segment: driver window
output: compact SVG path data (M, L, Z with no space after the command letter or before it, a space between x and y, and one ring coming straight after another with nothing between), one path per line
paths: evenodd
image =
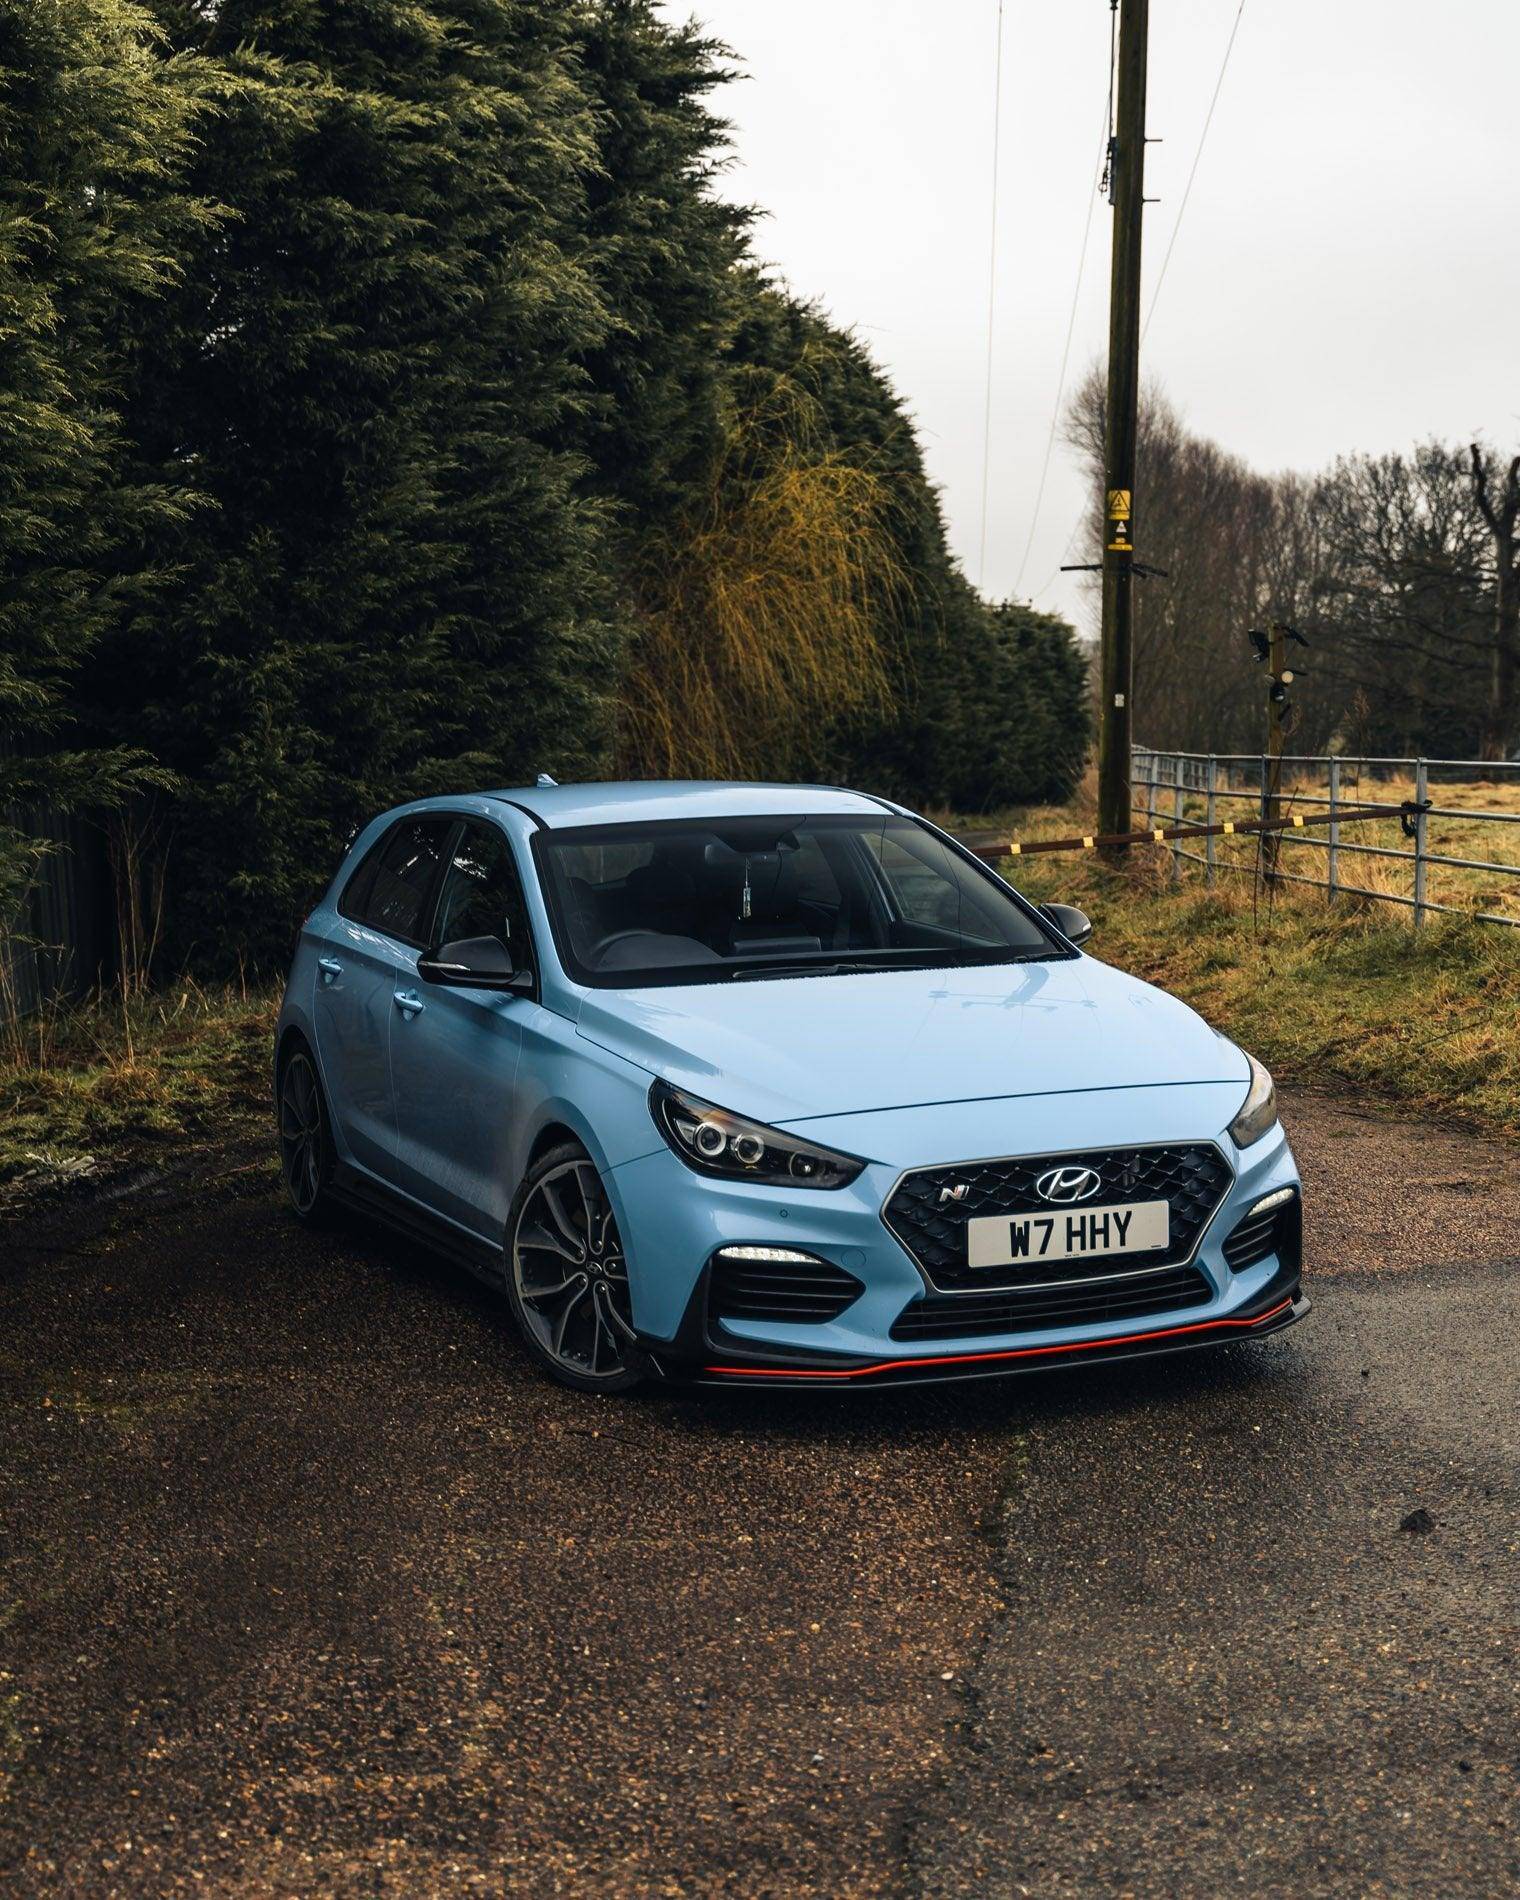
M530 935L520 882L508 839L494 827L466 822L462 828L444 877L433 935L436 946L474 937L496 937L509 949L519 970L532 964Z

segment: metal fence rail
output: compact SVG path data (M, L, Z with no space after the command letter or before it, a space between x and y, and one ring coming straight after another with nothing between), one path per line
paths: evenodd
M1323 853L1323 877L1290 869L1278 862L1275 878L1324 890L1331 901L1345 894L1405 907L1418 927L1435 912L1511 927L1520 926L1520 902L1514 915L1435 900L1430 894L1431 871L1473 873L1511 881L1520 900L1520 761L1482 761L1330 755L1284 755L1279 801L1285 809L1315 807L1329 819L1322 836L1305 829L1281 833L1281 845ZM1175 825L1185 822L1188 801L1202 802L1204 823L1215 825L1217 813L1245 804L1266 815L1271 795L1271 761L1266 755L1168 752L1136 747L1132 752L1131 781L1154 826L1160 813ZM1501 846L1512 834L1517 856L1507 861L1432 849L1431 823L1513 827L1498 834ZM1351 808L1385 810L1414 848L1341 838L1336 813ZM1342 860L1349 855L1409 865L1409 892L1375 890L1345 878ZM1184 860L1203 866L1209 884L1220 871L1254 874L1258 865L1225 858L1210 835L1200 853L1179 840L1171 842L1173 879L1180 879ZM1492 787L1514 789L1514 809L1483 808L1470 802L1475 780ZM1376 797L1401 781L1413 783L1415 813L1406 812L1406 799Z

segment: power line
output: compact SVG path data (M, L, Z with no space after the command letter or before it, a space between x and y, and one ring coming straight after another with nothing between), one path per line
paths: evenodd
M1099 191L1090 194L1075 284L1058 377L1057 386L1039 483L1026 544L1013 591L1018 594L1032 549L1043 503L1063 401L1070 355L1079 308L1093 218ZM1103 149L1106 158L1109 142L1111 119L1111 105L1106 105Z
M989 275L984 420L984 451L982 477L978 588L982 585L985 574L988 511L993 385L994 335L998 215L998 198L1003 50L1004 0L998 0L996 32L994 107L989 248Z
M1173 228L1157 279L1141 336L1143 341L1151 323L1177 239L1221 92L1247 0L1240 0L1219 73Z
M1059 563L1039 589L1029 596L1031 603L1040 599L1056 581L1075 550L1081 536L1090 526L1089 518L1085 510L1079 516Z

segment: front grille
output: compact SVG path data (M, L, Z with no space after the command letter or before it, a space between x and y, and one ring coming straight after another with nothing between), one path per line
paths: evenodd
M837 1318L864 1290L861 1280L827 1261L759 1262L736 1259L719 1252L713 1262L709 1293L710 1314L716 1319L766 1321L774 1323L822 1323Z
M1035 1195L1034 1182L1051 1167L1084 1166L1097 1170L1102 1185L1085 1205L1106 1206L1164 1199L1170 1203L1170 1245L1164 1254L1147 1254L1132 1264L1116 1258L1107 1263L1116 1274L1185 1263L1232 1182L1232 1171L1219 1150L1210 1144L1132 1148L997 1160L919 1170L904 1176L883 1211L887 1226L939 1289L1012 1287L1064 1278L1090 1278L1106 1264L1095 1260L1051 1264L1034 1261L998 1269L972 1269L967 1265L966 1220L980 1216L1052 1211L1051 1205ZM940 1201L941 1191L962 1186L967 1190L958 1201Z
M1243 1272L1277 1254L1285 1267L1296 1267L1300 1262L1302 1221L1299 1197L1295 1193L1291 1199L1261 1213L1249 1214L1237 1224L1223 1244L1222 1253L1232 1272Z
M1196 1267L1183 1267L1151 1275L1133 1275L1127 1279L1038 1291L996 1291L925 1296L907 1306L891 1327L891 1337L899 1342L1016 1334L1066 1327L1125 1321L1206 1304L1213 1297L1210 1283Z

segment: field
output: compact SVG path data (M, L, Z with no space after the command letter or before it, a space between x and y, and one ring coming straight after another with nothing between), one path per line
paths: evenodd
M1520 924L1520 769L1496 767L1491 777L1476 776L1471 768L1431 765L1426 793L1435 808L1427 819L1426 853L1514 867L1512 874L1429 864L1424 898L1430 905L1510 917ZM1386 818L1343 825L1337 855L1337 883L1379 895L1412 901L1415 893L1414 843L1395 812ZM1339 802L1395 805L1416 799L1414 775L1347 763L1341 771ZM1180 813L1185 822L1205 822L1207 801L1200 792L1184 791L1180 802L1171 784L1135 787L1136 823L1171 825ZM1327 878L1329 828L1321 826L1284 834L1283 873L1323 884ZM1259 782L1255 764L1219 769L1216 821L1259 816ZM1325 812L1329 789L1327 770L1311 767L1284 774L1283 815L1317 816ZM1259 858L1256 838L1214 840L1217 876L1250 882ZM1389 904L1390 914L1407 906Z

